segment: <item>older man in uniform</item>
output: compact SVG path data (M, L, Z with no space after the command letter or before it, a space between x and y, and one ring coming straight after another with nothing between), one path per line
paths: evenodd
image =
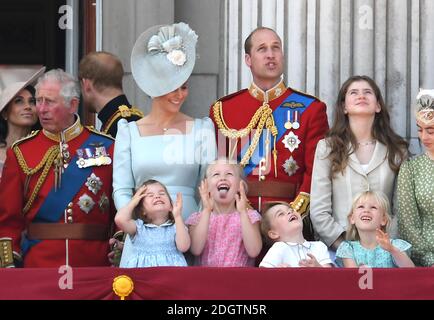
M114 213L114 206L111 199L112 189L112 157L114 145L112 137L103 135L81 125L77 112L79 101L79 85L72 76L59 69L45 73L40 79L36 87L37 112L43 129L15 143L8 152L0 188L0 241L2 266L8 267L23 263L24 267L57 267L63 265L75 267L110 265L107 256L109 250L108 240L112 232Z
M124 72L121 61L114 55L107 52L100 51L98 52L92 52L88 54L80 61L79 68L79 76L83 99L85 107L90 111L98 114L98 118L102 124L100 131L109 134L116 139L117 132L117 124L120 119L125 119L129 122L138 120L143 117L143 113L138 108L132 107L123 91L122 80Z
M254 30L245 41L245 62L250 69L254 80L250 87L220 99L211 107L210 114L216 125L218 136L219 155L225 155L232 159L237 158L244 167L249 186L248 196L253 206L260 210L263 201L280 200L289 202L302 214L308 213L312 169L316 144L325 134L328 129L326 105L314 97L285 86L282 77L284 66L284 58L281 40L274 30L263 27Z

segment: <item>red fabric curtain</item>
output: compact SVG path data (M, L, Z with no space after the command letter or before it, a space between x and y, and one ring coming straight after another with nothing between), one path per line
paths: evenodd
M73 268L68 282L64 273L56 269L0 269L0 299L120 299L112 290L113 278L122 275L128 275L134 282L134 291L125 299L130 300L152 300L156 299L175 300L288 300L311 299L434 299L434 268L415 268L373 269L366 271L355 269L294 268L278 269L246 268L165 267L157 268L128 269L112 268ZM60 289L68 284L73 285L71 289Z

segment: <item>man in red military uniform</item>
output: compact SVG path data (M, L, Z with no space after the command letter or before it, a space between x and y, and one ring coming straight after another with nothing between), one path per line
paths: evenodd
M315 150L318 141L323 138L328 128L326 105L314 97L285 86L282 79L284 60L281 40L274 30L261 27L254 30L245 41L245 62L251 70L253 81L250 87L220 99L211 107L210 115L216 126L219 152L220 156L224 154L231 159L237 158L244 167L249 186L249 199L254 207L261 210L261 204L266 201L277 200L291 202L292 206L302 214L308 213L312 169Z
M36 88L37 111L43 129L15 143L8 151L0 187L0 247L2 251L0 262L5 267L10 267L22 261L25 267L56 267L67 265L72 267L87 266L103 266L110 265L107 256L109 249L108 239L112 233L114 207L111 199L112 189L112 158L114 145L111 137L103 135L81 125L77 112L79 101L79 86L73 77L58 68L46 73L40 78Z

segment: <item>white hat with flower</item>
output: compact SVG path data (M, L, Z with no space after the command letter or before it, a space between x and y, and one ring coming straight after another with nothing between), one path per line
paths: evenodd
M434 123L434 89L420 89L416 99L416 119L426 125Z
M198 37L196 33L185 23L181 22L170 25L153 26L142 33L137 39L132 51L131 58L131 68L133 76L138 86L148 95L152 97L156 97L164 95L182 86L189 78L194 68L196 57L196 45Z

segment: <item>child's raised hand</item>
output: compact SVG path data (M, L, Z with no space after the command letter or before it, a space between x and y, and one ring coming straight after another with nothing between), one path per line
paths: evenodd
M239 193L235 195L236 203L236 207L238 212L246 212L248 208L248 200L246 194L245 182L240 180Z
M182 217L182 206L183 204L182 193L177 193L175 204L174 204L172 212L175 219L175 220L180 217Z
M389 235L381 230L382 229L376 229L376 240L380 247L389 252L392 251L393 247L393 246L391 243Z
M309 259L303 259L299 261L299 266L304 267L322 267L317 260L313 254L307 253L307 255L311 258Z
M145 196L147 188L147 186L145 185L143 186L142 186L138 189L137 190L130 201L131 206L132 206L135 208Z
M199 187L199 191L203 207L203 209L212 212L214 206L214 202L210 195L208 189L208 185L207 180L206 178L202 180Z

